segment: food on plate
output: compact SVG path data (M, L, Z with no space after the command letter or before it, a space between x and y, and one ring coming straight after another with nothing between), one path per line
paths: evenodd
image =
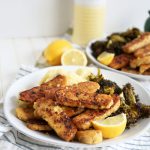
M69 50L71 51L67 51L62 54L61 60L61 64L64 65L71 65L86 66L87 64L87 59L85 54L81 50L73 49Z
M61 87L64 87L66 84L66 80L65 76L59 75L57 76L51 80L45 83L41 84L41 86L38 86L28 90L26 90L20 93L20 100L27 102L33 103L34 102L38 99L45 96L43 90L50 89L52 90L50 90L51 92L52 93L51 95L53 96L52 94L55 93L55 91Z
M96 109L98 110L93 110L89 109L84 112L73 118L73 122L77 127L80 130L85 130L89 129L92 125L92 121L94 121L96 119L103 119L109 116L119 108L120 104L120 100L118 96L114 96L113 98L113 102L114 104L108 109L100 110Z
M40 117L46 121L47 121L50 126L57 134L60 137L66 141L70 141L74 138L77 131L77 129L76 127L71 120L71 118L67 116L67 115L63 109L62 109L53 102L53 100L49 100L46 99L42 100L37 100L39 101L35 102L34 107L36 111L36 112ZM50 102L48 106L47 103L48 100Z
M150 44L150 33L148 32L141 34L140 36L130 42L125 44L122 48L124 52L128 53L132 53L136 51L136 50L145 46L149 44Z
M142 118L145 118L150 117L150 106L140 103L140 101L138 95L136 95L134 89L130 83L127 83L123 88L123 93L124 97L122 98L121 99L121 104L119 108L114 114L115 115L119 113L125 113L127 118L127 124L126 128L129 128L133 126L136 122Z
M45 49L43 54L45 58L48 62L50 65L60 65L61 63L61 55L62 55L64 51L68 51L72 48L73 48L72 44L68 41L63 39L57 39L59 40L54 40L53 42L49 44L47 48Z
M23 121L27 121L37 119L39 118L34 115L34 111L33 107L17 107L16 110L16 115L19 119Z
M134 56L137 57L142 57L150 55L150 44L149 44L144 47L138 49L134 52Z
M91 129L91 130L77 131L77 132L76 136L79 142L87 144L96 144L102 142L103 139L101 130L95 130Z
M141 65L139 69L141 74L142 73L143 73L149 69L150 69L150 64L144 64L142 65Z
M130 60L130 57L128 55L124 54L120 54L120 55L114 57L114 58L110 64L109 65L111 68L118 69L122 68L128 65Z
M97 58L97 60L103 64L108 65L111 63L114 58L115 54L106 52L102 52Z
M95 93L88 93L81 91L81 92L75 89L69 89L67 86L66 89L63 89L56 91L55 95L55 99L56 99L58 104L66 106L75 107L87 108L94 109L109 109L113 104L113 100L111 96L110 95L102 94L98 94L94 92Z
M103 120L96 120L92 122L93 125L95 129L100 130L101 130L103 138L112 138L116 137L120 135L124 132L126 126L127 118L126 120L126 115L123 113L112 117L109 117Z
M26 126L30 129L36 131L49 133L52 132L56 133L60 138L66 141L70 141L77 140L80 142L87 144L96 144L102 142L103 138L112 138L118 136L123 133L124 129L131 127L140 119L150 117L150 106L140 103L139 97L135 93L133 87L129 83L122 87L124 88L119 87L116 83L110 80L105 79L98 69L97 75L88 72L91 70L81 69L70 72L57 69L59 70L48 71L45 75L40 83L40 85L31 89L20 92L19 96L19 100L24 102L16 108L16 115L20 120L24 121ZM115 131L114 135L111 133ZM126 120L124 116L126 116Z
M114 69L135 74L149 75L150 73L150 68L145 66L150 64L150 32L142 32L138 29L136 28L132 28L134 29L130 29L125 32L118 33L114 33L107 37L106 40L102 41L97 41L91 44L92 55L101 63ZM104 53L115 55L111 61L106 59ZM100 61L102 60L108 60L106 61ZM140 66L144 65L144 70L143 67Z
M149 56L141 57L142 58L139 57L134 59L130 61L130 67L133 68L140 67L142 65L146 64L150 64L150 54Z
M46 121L39 119L41 120L29 120L26 124L27 127L32 130L39 131L51 131L52 129L48 124Z

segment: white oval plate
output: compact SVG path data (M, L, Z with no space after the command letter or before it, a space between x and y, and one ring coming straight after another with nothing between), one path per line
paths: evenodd
M96 60L96 58L92 55L92 51L90 47L93 42L94 44L94 42L102 40L103 39L97 39L99 40L94 40L91 42L90 42L86 48L86 53L89 58L93 63L102 68L113 71L118 73L123 74L138 80L150 80L150 75L141 75L129 73L117 70L107 66L103 64Z
M8 90L5 97L4 106L4 112L7 119L12 126L20 132L39 141L48 143L51 145L65 146L74 147L89 147L87 148L94 147L100 147L115 144L122 141L129 140L129 139L141 134L142 133L147 129L149 125L150 119L144 119L138 122L136 126L131 128L130 130L126 130L122 135L113 139L109 139L105 140L101 143L94 145L90 145L84 144L77 142L66 142L62 140L57 136L52 135L48 135L35 131L33 131L29 129L25 126L25 123L18 119L15 114L15 110L17 106L17 98L20 92L26 89L28 89L38 85L39 82L48 70L54 71L53 70L62 68L66 70L73 71L80 68L89 68L87 67L77 67L73 66L67 67L59 66L57 67L51 67L43 69L40 70L30 74L18 80L13 84L11 86ZM119 86L123 86L124 85L128 82L132 84L135 89L136 93L138 93L142 103L149 104L150 104L150 97L149 95L141 85L134 80L130 78L120 74L102 69L101 71L105 78L109 79L116 82ZM93 68L93 73L97 73L97 68Z

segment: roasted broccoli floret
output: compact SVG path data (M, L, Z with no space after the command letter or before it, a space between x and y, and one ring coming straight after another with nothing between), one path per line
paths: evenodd
M136 106L140 113L140 118L146 118L150 117L150 105L143 104L139 102L139 103L136 104Z
M125 98L126 104L131 105L135 104L137 101L137 96L134 91L134 89L130 83L126 84L123 88L123 93Z
M134 106L131 106L126 104L124 99L122 97L121 100L121 104L118 110L117 111L116 113L115 111L115 115L122 113L125 113L127 118L127 123L126 128L130 128L131 125L135 124L138 120L140 116L139 110Z
M89 77L89 81L97 82L98 84L101 80L105 79L104 78L101 73L99 68L98 71L97 75L91 74Z
M113 95L111 94L119 94L123 91L122 90L116 83L111 81L111 80L104 79L104 78L100 72L100 69L98 69L98 71L97 75L92 74L89 76L89 80L92 81L97 82L100 86L99 94L100 93L109 94Z
M111 94L119 94L123 91L122 90L116 83L109 80L103 79L99 82L100 86L100 92L102 93L109 94L113 95Z

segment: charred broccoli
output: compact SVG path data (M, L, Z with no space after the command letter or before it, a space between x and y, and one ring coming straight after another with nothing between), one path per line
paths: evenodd
M104 79L104 78L101 73L99 68L98 71L97 75L91 74L89 77L89 81L98 82L96 83L102 82L100 81Z
M123 92L124 98L121 99L121 103L120 108L112 115L115 115L121 113L125 113L127 117L127 126L125 127L130 128L130 126L135 124L138 120L142 118L146 118L150 117L150 106L140 103L139 100L138 95L136 95L134 89L129 82L128 84L126 84L123 88Z
M141 103L140 102L138 95L136 95L134 89L131 85L132 84L128 83L121 89L116 83L109 80L105 79L104 78L100 72L100 70L98 70L98 74L96 75L91 74L89 77L89 80L92 81L97 82L100 86L99 93L112 94L121 94L119 93L123 92L123 97L121 97L121 103L119 109L114 113L110 116L114 116L117 115L121 113L125 113L127 117L127 124L126 128L129 128L136 123L139 119L146 118L150 117L150 105L146 105Z
M115 94L119 94L123 91L122 90L116 83L106 79L102 79L99 83L100 87L100 92L106 94L112 94L110 95Z
M119 94L123 91L122 90L116 83L111 81L111 80L104 79L104 78L100 72L100 68L98 71L98 74L96 75L91 74L89 77L89 80L92 81L99 83L100 87L99 93L109 94L113 95L111 94Z

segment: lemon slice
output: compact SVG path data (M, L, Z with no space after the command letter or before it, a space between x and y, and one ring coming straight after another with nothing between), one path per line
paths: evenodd
M123 113L118 115L117 116L109 117L103 120L96 120L92 122L94 128L102 131L103 137L106 138L112 138L116 137L120 135L124 132L126 125L127 122L126 115Z
M112 61L115 55L116 54L105 52L101 53L97 58L97 60L101 63L105 65L109 65Z
M64 65L71 65L86 66L87 64L87 59L85 54L83 54L85 53L81 51L76 49L72 49L72 50L64 52L61 58L61 64Z
M61 63L61 57L64 51L70 50L72 47L71 43L66 40L62 39L57 39L59 40L56 40L49 44L47 48L45 48L44 52L44 56L49 63L49 64L54 65L60 65Z

